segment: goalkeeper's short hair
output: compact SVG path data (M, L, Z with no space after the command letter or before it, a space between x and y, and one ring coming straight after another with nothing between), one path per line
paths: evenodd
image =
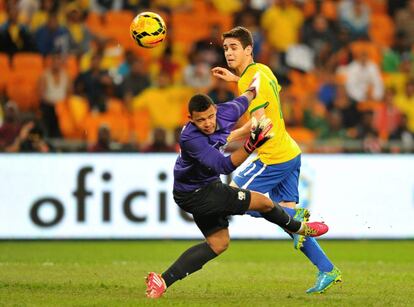
M204 94L197 94L193 96L192 96L189 102L188 107L188 111L191 116L193 112L202 112L207 110L211 105L215 105L215 104L212 99L208 96Z

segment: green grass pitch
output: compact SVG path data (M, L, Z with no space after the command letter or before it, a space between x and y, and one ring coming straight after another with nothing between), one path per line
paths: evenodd
M166 268L187 248L196 241L134 241L102 242L98 241L30 242L0 242L0 306L217 306L414 306L414 241L322 241L322 245L330 257L343 272L344 282L334 286L327 293L320 295L307 295L304 291L314 283L316 270L300 252L293 250L291 241L233 241L228 251L208 264L200 271L173 285L161 299L153 300L145 298L144 276L151 270L160 272Z

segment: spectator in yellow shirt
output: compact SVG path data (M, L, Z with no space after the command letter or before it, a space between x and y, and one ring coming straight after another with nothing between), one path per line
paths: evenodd
M414 133L414 81L408 81L406 84L404 92L396 95L395 98L395 104L399 110L406 115L407 119L407 125L409 130Z
M171 132L178 126L182 125L185 120L185 109L189 100L194 93L194 89L185 87L172 85L171 79L167 73L161 72L158 78L158 82L157 86L146 89L133 99L132 104L132 110L138 110L142 108L149 110L150 120L152 127L159 127Z
M290 0L274 0L273 5L268 8L263 14L261 20L261 27L265 30L267 39L272 47L279 51L285 52L288 48L290 46L297 43L299 38L299 32L304 20L303 12L297 8Z

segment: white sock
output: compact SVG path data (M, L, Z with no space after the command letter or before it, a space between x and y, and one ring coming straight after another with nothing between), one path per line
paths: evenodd
M296 231L297 234L304 230L305 224L304 222L301 222L301 226L297 232Z

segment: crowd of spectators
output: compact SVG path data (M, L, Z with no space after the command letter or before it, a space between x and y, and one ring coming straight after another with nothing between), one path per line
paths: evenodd
M255 61L267 64L275 74L282 86L281 96L284 118L289 132L307 152L414 152L414 0L172 0L134 0L0 0L0 151L13 152L85 151L96 152L120 151L165 152L178 151L177 138L181 127L187 120L186 106L189 99L196 92L206 92L218 104L237 96L236 86L213 78L209 70L216 65L225 66L220 34L236 25L246 26L253 33ZM137 47L129 36L129 23L136 13L149 9L161 14L167 23L167 40L153 50Z

